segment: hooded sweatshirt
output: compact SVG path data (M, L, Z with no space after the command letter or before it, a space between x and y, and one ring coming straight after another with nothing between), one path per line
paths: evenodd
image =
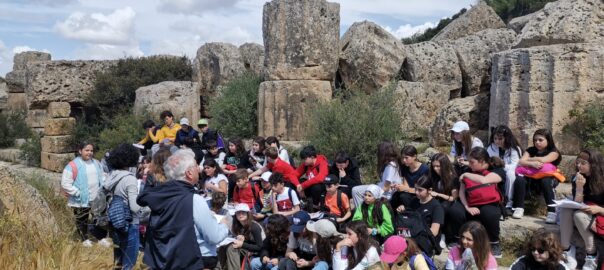
M133 172L122 170L113 170L103 185L106 191L111 191L115 187L113 194L121 197L127 200L131 211L133 219L131 224L139 224L140 217L143 213L149 209L143 209L136 202L138 194L138 182Z
M302 164L297 168L298 178L305 174L306 174L307 180L301 183L303 189L306 189L313 185L318 184L322 184L329 171L328 166L328 161L324 155L317 155L314 165L308 166Z

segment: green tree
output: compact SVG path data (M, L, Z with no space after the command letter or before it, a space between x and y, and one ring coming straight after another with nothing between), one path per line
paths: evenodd
M557 0L486 0L486 3L494 9L494 10L507 24L511 19L529 14L539 10L543 8L547 3L552 2Z

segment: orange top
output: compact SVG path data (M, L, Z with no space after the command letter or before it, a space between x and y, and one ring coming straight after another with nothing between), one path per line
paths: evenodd
M340 209L338 208L337 199L337 192L331 195L330 194L326 194L325 201L325 205L329 208L330 212L331 213L339 217L346 213L341 213ZM343 209L350 209L350 206L349 199L346 194L342 191L341 198L341 205Z

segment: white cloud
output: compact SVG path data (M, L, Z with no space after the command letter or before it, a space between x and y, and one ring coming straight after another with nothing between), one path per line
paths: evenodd
M144 54L138 45L127 45L123 46L119 45L93 44L87 44L85 48L79 49L75 51L76 59L89 60L98 60L117 59L127 57L137 57L144 56Z
M190 14L202 14L208 11L220 9L228 9L233 7L239 0L159 0L158 11L163 12L173 13Z
M90 43L109 45L125 45L133 43L134 29L134 21L136 13L131 7L124 7L126 8L116 9L113 13L106 15L99 13L86 14L81 12L73 12L65 21L55 24L55 30L60 33L63 37L70 39L78 40Z
M412 26L411 24L407 24L399 26L399 28L395 30L387 26L385 29L399 39L412 36L414 34L424 32L426 29L435 27L437 25L434 23L430 22L426 22L426 23L419 25Z
M30 0L28 1L32 4L40 4L48 6L56 7L68 5L74 2L77 2L77 0Z

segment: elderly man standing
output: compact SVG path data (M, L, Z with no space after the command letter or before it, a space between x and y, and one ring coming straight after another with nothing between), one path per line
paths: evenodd
M215 254L215 246L228 236L228 228L225 221L219 223L212 215L205 200L195 192L193 187L199 180L199 168L191 151L185 150L179 150L169 157L164 166L167 182L156 187L146 188L138 198L137 203L142 206L150 206L151 214L147 231L147 243L145 247L143 262L152 269L199 269L210 268L214 262L207 261L207 254Z

